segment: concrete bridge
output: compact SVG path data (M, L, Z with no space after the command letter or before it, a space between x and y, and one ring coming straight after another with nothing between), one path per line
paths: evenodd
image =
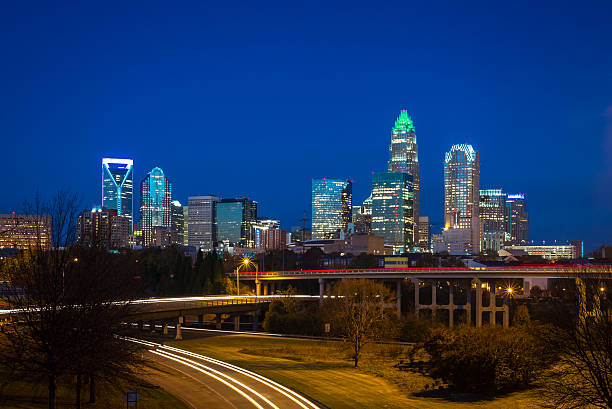
M397 314L401 317L403 288L410 282L414 292L414 312L417 317L422 314L431 315L432 319L439 315L448 315L447 321L450 327L460 321L469 324L474 320L475 326L482 326L483 318L490 323L500 322L505 326L509 325L509 301L511 297L529 295L529 286L524 279L573 279L591 276L595 278L609 277L612 272L612 265L535 265L533 266L501 266L462 268L452 267L370 269L336 269L258 272L239 272L237 279L254 284L254 292L259 296L263 291L263 296L274 293L277 286L292 281L296 283L306 280L318 282L318 294L321 300L329 291L329 285L332 281L347 279L373 279L395 284ZM238 273L229 273L230 277L235 278Z
M162 323L162 332L167 335L169 324L173 324L176 332L175 339L182 339L181 326L187 316L196 317L201 324L205 315L215 314L217 328L221 328L222 316L230 316L233 322L235 330L240 330L240 322L241 316L250 316L253 325L253 329L257 329L257 325L259 318L272 300L284 297L283 295L269 295L267 296L211 296L167 298L157 298L137 300L131 303L131 312L128 320L133 323L137 323L139 328L143 329L143 323L148 322L150 328L154 330L157 323ZM301 301L319 301L319 296L307 296L297 295L293 297Z

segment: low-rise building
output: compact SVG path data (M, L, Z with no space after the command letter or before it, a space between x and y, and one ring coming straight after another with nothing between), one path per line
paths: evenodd
M0 214L0 249L13 249L24 250L34 248L39 248L45 250L49 250L52 245L52 217L47 215L27 215L12 213L14 214Z
M570 259L577 258L578 253L575 245L526 245L524 246L506 246L504 249L511 253L515 250L520 250L525 252L530 255L542 256L545 260Z

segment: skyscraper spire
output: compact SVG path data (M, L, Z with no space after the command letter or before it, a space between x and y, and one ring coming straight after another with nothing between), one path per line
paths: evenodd
M412 178L414 191L413 214L412 220L416 223L419 219L419 173L418 150L414 124L406 110L401 110L392 129L391 140L389 149L388 172L398 172L411 174ZM418 244L418 229L413 228L414 233L413 242Z

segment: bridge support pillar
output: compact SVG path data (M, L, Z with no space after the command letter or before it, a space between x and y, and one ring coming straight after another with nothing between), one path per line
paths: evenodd
M496 292L495 286L492 286L492 288L490 292L490 297L489 306L491 310L490 311L490 319L489 321L491 325L495 325L496 323L496 311L497 307L496 302L496 296L495 292Z
M455 311L454 298L453 287L452 282L449 286L449 304L448 308L449 314L449 328L453 329L454 325L454 309Z
M154 334L156 332L155 323L154 321L150 321L149 323L149 327L151 334Z
M261 284L260 280L256 280L255 282L256 290L256 295L258 298L261 294Z
M176 322L175 326L176 330L175 340L182 340L181 325L182 327L183 320L183 316L179 316L176 321Z
M475 323L476 327L482 327L482 290L481 281L477 278L472 279L472 286L475 286Z
M321 304L324 298L325 288L325 283L323 278L319 278L318 280L319 286L319 292L320 302Z
M263 285L263 290L264 296L267 296L269 292L269 284L266 282L264 282Z
M411 280L413 284L414 288L414 310L415 316L418 320L419 315L420 305L419 293L420 289L420 281L417 279L413 278Z
M216 323L215 327L220 330L222 327L222 323L221 314L216 314L215 319Z
M436 317L437 306L437 282L432 282L431 285L432 296L431 311L431 317L432 321L435 321Z
M255 311L252 316L252 329L253 331L257 331L258 327L259 315L260 315L260 311L259 309Z
M469 327L471 324L471 310L472 312L471 304L472 306L471 284L468 284L468 286L466 294L466 303L465 307L466 311L466 323Z
M234 331L240 331L240 316L239 314L235 314L233 318L234 327Z
M169 323L165 322L163 324L163 329L162 331L163 335L168 335L168 324Z
M202 324L204 320L204 316L203 314L199 314L198 317L198 323L201 324Z
M508 328L509 326L509 306L506 301L505 303L504 301L503 310L503 326L504 328Z
M401 309L402 305L402 279L401 279L396 282L396 307L398 318L401 318L402 313Z

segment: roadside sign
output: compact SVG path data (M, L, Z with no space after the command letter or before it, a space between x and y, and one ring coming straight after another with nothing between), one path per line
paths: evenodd
M133 406L137 405L138 400L140 400L141 396L138 392L132 389L131 389L125 394L124 399L127 403L128 406Z

